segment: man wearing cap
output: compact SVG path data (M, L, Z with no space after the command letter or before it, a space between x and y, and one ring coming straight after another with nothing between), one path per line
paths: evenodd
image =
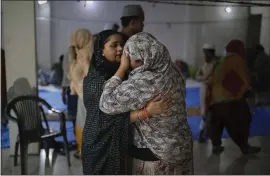
M199 140L200 142L204 142L205 140L204 135L206 134L206 130L209 113L207 110L206 96L207 92L207 85L206 83L207 81L210 77L211 76L217 62L217 58L215 54L215 46L212 44L205 43L203 46L203 51L205 59L205 62L197 74L196 79L202 82L202 84L200 90L200 95L201 111L202 119L200 125L200 129Z
M124 36L124 41L128 40L128 38L135 34L136 34L143 31L144 23L144 12L141 6L139 5L128 5L124 7L122 14L121 20L122 28L121 33L123 33L125 37Z

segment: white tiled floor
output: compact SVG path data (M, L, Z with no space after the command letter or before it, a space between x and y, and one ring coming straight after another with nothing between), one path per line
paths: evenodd
M266 137L256 137L250 138L250 144L255 146L259 146L263 149L260 153L254 156L242 156L240 151L234 143L229 139L224 140L225 151L219 156L215 156L211 155L211 146L210 142L203 144L199 144L198 142L194 142L194 162L195 174L205 175L212 174L216 174L229 175L233 174L248 175L270 175L270 136ZM81 161L74 158L73 155L73 151L71 154L71 162L72 166L69 168L67 165L65 156L57 155L54 164L52 164L52 150L49 157L50 161L45 162L45 154L42 150L40 157L34 156L29 156L28 167L29 174L34 175L82 175L82 168ZM6 148L5 150L2 150L2 167L1 174L10 175L20 175L20 166L13 167L13 158L8 156L9 153Z

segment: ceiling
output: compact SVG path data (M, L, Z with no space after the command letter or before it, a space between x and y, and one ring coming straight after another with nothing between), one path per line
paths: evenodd
M154 3L171 4L177 5L181 5L200 6L229 6L227 5L234 6L257 6L270 7L270 1L268 0L261 1L255 0L206 0L188 1L183 1L179 2L178 0L137 0L137 1Z

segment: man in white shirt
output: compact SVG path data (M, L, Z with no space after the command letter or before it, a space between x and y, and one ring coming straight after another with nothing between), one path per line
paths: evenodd
M211 76L217 62L217 57L215 54L215 46L212 44L205 43L203 46L203 51L205 58L205 62L197 74L196 79L202 82L202 84L200 90L200 95L201 111L202 119L200 125L200 129L199 140L200 142L204 142L205 140L204 136L206 135L206 130L208 119L210 115L208 111L206 111L205 99L206 97L206 91L207 87L206 82L210 76Z

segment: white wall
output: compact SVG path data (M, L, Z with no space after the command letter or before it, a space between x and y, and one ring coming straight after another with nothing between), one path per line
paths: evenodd
M5 49L6 59L6 65L7 89L10 89L18 78L26 78L32 87L37 87L36 74L36 59L35 36L35 20L34 1L2 1L2 13L3 11L2 20L2 37L4 38L3 47ZM11 154L14 154L14 149L16 138L18 133L18 129L17 124L10 122L10 150ZM36 144L31 144L29 149L29 153L38 153L38 149Z
M229 14L225 12L224 7L194 7L157 4L154 8L151 3L116 1L118 2L95 1L89 6L83 7L83 2L78 3L71 1L51 1L51 34L52 38L51 47L51 52L52 60L57 60L62 53L67 51L67 48L69 44L69 36L71 32L79 28L85 27L91 30L91 32L96 33L101 31L107 22L120 22L119 20L123 7L128 4L141 4L145 11L146 16L145 23L145 27L144 31L151 33L161 40L168 48L173 59L181 58L193 65L200 65L203 61L201 50L201 47L204 42L210 42L216 44L218 54L222 54L224 47L230 39L240 39L246 41L248 10L247 8L232 8L232 12ZM171 28L168 27L167 22L171 23Z
M50 22L51 10L50 3L43 4L41 7L38 3L35 3L36 11L36 33L37 55L37 59L38 65L42 65L42 68L48 69L50 68L52 63L51 50L51 20Z
M251 13L254 14L262 14L261 34L260 41L263 46L264 46L265 50L269 55L270 53L270 7L252 7L251 9Z

